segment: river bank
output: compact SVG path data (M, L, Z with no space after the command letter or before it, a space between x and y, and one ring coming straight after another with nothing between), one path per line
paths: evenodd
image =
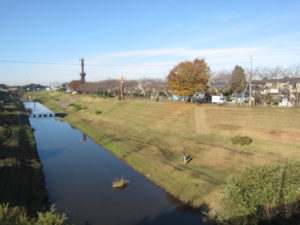
M28 118L24 113L25 109L19 101L9 93L1 91L0 96L1 103L0 108L0 169L0 203L9 203L10 206L20 206L25 208L29 214L34 215L39 211L45 211L48 207L48 201L47 192L42 169L33 134L33 130L30 126Z
M180 225L184 224L189 225L195 225L206 224L205 217L200 210L195 210L179 201L159 187L134 170L110 152L97 144L87 135L62 119L55 117L41 117L33 116L29 118L31 126L35 129L34 135L41 160L48 189L49 200L55 205L59 213L66 213L70 222L78 225L85 224L134 225L146 225L169 224ZM45 106L37 102L25 102L25 107L31 109L33 115L48 115L53 113ZM120 177L129 181L125 188L117 189L112 187L113 182Z
M158 184L170 193L182 200L196 207L206 205L215 213L222 211L219 202L222 186L230 174L238 174L244 168L248 166L265 164L274 161L283 162L286 157L299 159L297 152L299 145L299 129L295 129L298 125L299 109L278 109L231 107L199 106L188 104L169 102L158 102L138 100L127 100L123 102L113 99L104 99L95 97L42 92L35 96L53 111L67 113L65 119L75 127L81 130L102 146L113 152L117 156L149 179ZM231 144L231 138L235 135L248 135L254 140L250 146L239 146ZM182 158L184 152L191 156L192 160L188 164L184 164Z

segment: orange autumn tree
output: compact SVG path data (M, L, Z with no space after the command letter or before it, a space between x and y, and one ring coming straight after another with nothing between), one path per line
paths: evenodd
M207 92L208 88L207 84L210 76L210 69L206 63L204 59L195 59L193 62L189 61L182 62L175 66L170 72L167 78L168 80L168 85L172 93L182 96L192 96L196 92Z

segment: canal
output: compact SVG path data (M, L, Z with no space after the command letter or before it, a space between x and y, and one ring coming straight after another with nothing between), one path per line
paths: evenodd
M204 224L203 217L200 212L187 207L167 193L162 189L131 168L122 161L118 159L111 153L95 143L88 137L65 122L58 121L57 118L30 118L31 125L35 130L34 134L37 145L37 149L43 166L43 170L46 181L50 202L55 205L59 212L63 212L67 214L69 221L77 225L91 224L96 225L197 225ZM24 107L32 109L32 113L50 113L49 109L39 103L26 102ZM125 189L117 190L112 188L112 181L116 178L121 178L123 177L131 181Z

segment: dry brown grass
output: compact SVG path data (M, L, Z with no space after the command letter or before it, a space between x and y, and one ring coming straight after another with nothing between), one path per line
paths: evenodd
M177 102L160 102L140 100L128 100L121 102L115 99L105 99L86 96L75 96L65 95L60 97L60 101L54 104L62 104L69 115L66 118L72 125L82 130L103 146L110 150L118 157L143 174L148 174L150 179L181 199L194 205L198 206L209 199L208 203L215 207L214 199L229 174L238 174L244 167L256 164L264 164L273 161L284 161L286 157L300 160L300 109L292 108L288 109L274 108L256 108L189 104ZM250 137L253 141L250 146L239 146L231 144L231 138L238 135ZM182 159L183 151L192 156L192 161L185 166ZM75 111L67 105L73 102L89 109ZM95 114L95 110L102 110L101 116ZM46 103L51 106L51 100Z

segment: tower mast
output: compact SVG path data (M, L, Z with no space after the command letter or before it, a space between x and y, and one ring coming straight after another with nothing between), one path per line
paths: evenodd
M85 83L85 79L86 73L84 71L84 58L81 58L79 59L81 63L81 71L80 75L81 79L80 81L83 83Z

